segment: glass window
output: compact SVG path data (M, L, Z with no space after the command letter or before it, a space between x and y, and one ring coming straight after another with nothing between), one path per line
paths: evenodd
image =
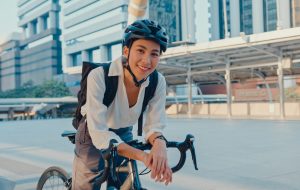
M44 23L42 24L44 24L43 27L44 30L48 29L49 23L50 21L48 13L47 15L43 16Z
M82 59L81 52L76 53L72 54L72 66L78 66L82 64Z
M180 1L178 0L174 1L164 0L157 1L159 0L152 0L154 1L149 1L149 17L150 19L158 21L161 25L165 27L169 36L170 40L170 42L179 41L181 40L180 15L181 15L180 6Z
M28 38L30 36L29 31L28 25L25 25L21 28L23 28L23 32L25 36L25 38Z
M100 49L98 48L94 49L93 49L89 51L89 60L93 61L91 62L100 63L101 61L101 56Z
M36 20L31 22L32 26L32 32L33 34L37 34L38 30L37 29L37 21Z
M116 44L114 44L110 46L109 51L109 60L114 60L121 56L122 54L122 44L120 43Z

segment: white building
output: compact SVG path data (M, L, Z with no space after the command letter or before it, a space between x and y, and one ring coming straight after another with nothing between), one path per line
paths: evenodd
M1 91L18 88L28 82L33 82L34 86L40 84L46 80L51 80L54 76L62 73L61 60L61 49L59 21L59 16L60 7L57 0L19 0L17 5L18 7L18 26L23 29L22 37L9 39L9 40L1 45L0 56L1 69L0 76L2 85Z
M241 32L248 34L260 33L270 31L284 29L299 26L299 12L299 8L300 0L231 0L226 0L226 5L224 4L224 0L208 0L209 2L210 17L209 19L211 24L210 33L210 40L215 40L222 39L228 37L234 37L239 36Z

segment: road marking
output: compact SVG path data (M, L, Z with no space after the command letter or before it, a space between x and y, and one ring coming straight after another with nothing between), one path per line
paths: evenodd
M0 168L17 174L22 176L34 173L39 173L44 170L42 169L44 168L35 165L31 163L27 163L22 161L17 160L5 157L1 155L0 156Z
M36 187L39 178L44 170L51 166L57 166L61 167L67 171L71 172L73 158L73 154L65 152L33 146L24 146L16 144L0 143L0 172L1 176L5 176L6 179L10 180L16 184L15 190L34 190Z

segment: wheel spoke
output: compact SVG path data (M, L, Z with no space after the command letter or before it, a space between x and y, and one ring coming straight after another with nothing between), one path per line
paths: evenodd
M42 174L42 175L39 181L38 188L39 186L38 190L48 190L46 189L55 190L67 190L70 188L65 186L69 178L69 175L63 170L57 167L53 167L48 169Z

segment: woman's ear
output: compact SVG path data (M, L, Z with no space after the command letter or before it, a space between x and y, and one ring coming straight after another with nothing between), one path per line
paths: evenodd
M129 52L129 48L126 46L124 46L123 49L123 57L124 55L127 59L128 58Z

